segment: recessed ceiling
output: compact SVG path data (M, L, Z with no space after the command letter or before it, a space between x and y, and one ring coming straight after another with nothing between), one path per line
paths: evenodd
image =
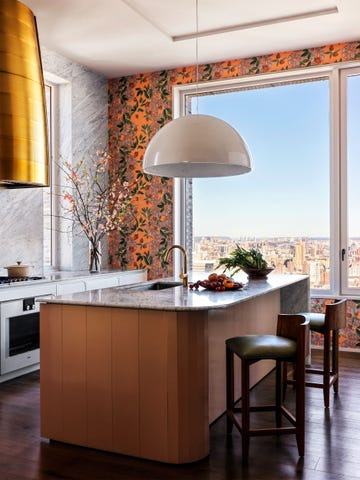
M200 64L238 58L243 58L277 52L325 45L338 42L360 40L360 0L254 0L250 1L228 0L198 0L198 28L196 24L196 0L23 0L32 10L37 18L40 42L49 49L68 57L109 78L138 73L166 69L195 64L197 57ZM172 37L195 34L210 30L216 32L206 36L200 36L198 40L198 55L196 58L196 39L174 41ZM331 13L337 8L337 13Z

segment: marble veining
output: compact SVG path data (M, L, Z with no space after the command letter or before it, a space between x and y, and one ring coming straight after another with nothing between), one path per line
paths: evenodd
M193 310L204 310L224 308L291 285L301 286L302 292L306 289L309 298L309 286L308 275L283 275L271 274L266 280L252 280L245 284L243 289L236 291L215 292L202 289L198 291L178 286L158 291L150 290L137 290L134 286L128 287L115 287L71 294L40 300L49 303L126 308L180 311ZM191 271L190 278L198 278L200 273L193 274ZM303 306L299 304L297 312L303 310ZM168 281L175 281L178 279L161 279ZM150 284L153 282L145 282Z
M59 126L57 151L55 153L57 159L79 160L82 156L86 155L91 148L98 148L107 144L107 79L73 62L68 59L41 46L42 60L44 72L55 75L63 80L59 88L60 107L56 114ZM33 266L32 275L41 275L43 270L43 190L39 188L30 189L0 190L0 220L1 252L0 259L1 275L7 274L3 267L14 264L18 260ZM55 266L62 269L67 268L80 270L88 267L88 242L83 238L77 237L71 242L64 241L57 246L57 261ZM63 229L59 225L56 229L59 236ZM107 259L106 250L104 245L104 258ZM62 214L58 210L57 215Z
M67 135L63 137L59 148L59 161L69 160L75 162L84 159L89 159L89 153L107 146L107 80L100 75L56 53L49 51L43 47L41 48L44 71L48 71L64 79L67 83L59 85L62 102L58 114L60 124L66 127ZM82 235L59 236L56 254L56 267L63 269L68 268L80 270L88 267L88 240ZM103 258L107 258L107 252L104 244L103 249ZM64 231L63 224L56 229L60 232ZM62 184L62 180L58 178L57 183Z
M42 260L43 256L42 243L42 231L43 227L42 216L42 189L38 188L32 189L0 190L0 230L1 244L0 267L1 265L0 275L7 275L7 271L3 268L14 264L18 261L32 266L31 275L38 275L42 270Z

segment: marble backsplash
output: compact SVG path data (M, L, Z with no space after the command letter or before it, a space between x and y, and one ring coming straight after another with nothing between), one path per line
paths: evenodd
M62 157L70 160L77 161L93 148L98 148L107 144L107 115L108 109L107 80L103 77L60 55L41 47L44 73L59 79L59 109L56 114L58 129L58 141L56 145L57 158ZM17 260L33 266L32 274L41 274L43 270L43 190L40 188L30 189L0 190L0 237L1 241L0 258L0 275L6 275L5 266L14 264ZM81 237L75 237L68 240L64 246L64 241L58 243L55 258L55 268L80 270L88 268L88 241Z
M7 275L7 271L3 268L19 261L34 266L34 275L42 272L42 190L38 188L34 189L0 190L0 234L1 242L0 257L1 275Z

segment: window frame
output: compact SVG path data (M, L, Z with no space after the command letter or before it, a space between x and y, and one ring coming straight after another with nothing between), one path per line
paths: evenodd
M52 253L51 266L45 267L45 270L51 271L56 270L71 270L73 266L72 261L72 236L68 234L71 230L71 222L63 218L62 204L60 200L62 193L64 182L64 175L58 167L58 163L61 158L72 159L72 94L71 82L57 75L50 72L44 71L44 83L52 86L54 96L53 99L53 125L52 129L53 143L51 161L52 165L51 172L51 180L52 188L51 192L52 212Z
M199 84L173 85L173 118L185 115L189 96L223 92L236 89L259 88L277 84L326 78L329 82L329 128L330 176L329 180L330 196L330 254L331 276L330 289L311 289L311 297L328 298L350 295L353 299L360 298L360 289L352 289L351 293L344 289L345 284L344 267L341 263L341 250L344 246L344 212L344 194L346 196L346 185L344 171L344 139L341 125L343 121L343 104L341 100L343 93L340 89L340 78L356 68L360 69L360 62L350 62L346 64L337 64L311 68L305 70L296 70L214 81L204 82ZM174 183L174 239L176 243L186 245L186 179L175 178ZM180 259L176 259L174 264L176 274L180 269Z
M55 110L58 99L56 84L45 78L44 83L46 87L50 88L50 110L47 117L49 123L48 127L49 137L49 186L44 188L48 191L44 191L44 196L49 195L50 225L50 263L45 263L45 255L43 262L45 270L50 270L54 268L55 260L55 241L56 243L54 232L55 232L54 223L54 196L53 192L54 188L54 159L56 139L55 114ZM43 243L46 234L44 225L43 234Z
M347 79L352 76L360 76L360 63L350 68L340 70L339 85L340 96L339 101L340 118L342 128L340 130L340 175L341 183L340 202L342 215L341 216L340 238L341 246L341 250L344 250L344 259L340 258L341 293L345 296L353 298L360 298L360 288L348 287L348 237L348 200L347 177L348 153L347 142ZM338 256L342 257L341 251Z

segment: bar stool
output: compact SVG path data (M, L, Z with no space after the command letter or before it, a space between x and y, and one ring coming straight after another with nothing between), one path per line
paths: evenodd
M323 363L322 368L306 368L306 373L320 375L323 377L321 382L316 382L306 381L305 385L309 387L322 388L323 390L324 404L325 408L329 408L329 395L331 386L333 386L335 394L338 392L339 374L339 329L346 327L346 299L338 300L331 304L327 304L325 308L325 314L309 313L310 323L310 330L322 334L324 338L323 355Z
M305 439L305 362L308 346L309 319L304 315L297 315L279 314L278 318L276 335L250 335L235 337L226 340L226 373L227 433L231 434L233 425L239 430L242 436L242 455L243 463L247 463L249 452L249 440L251 436L282 434L296 434L299 456L304 456ZM249 396L250 392L249 375L251 365L264 359L271 359L276 361L276 396L275 405L250 406ZM288 361L295 362L297 367L296 390L296 411L295 416L283 405L283 382L282 363ZM252 429L250 425L250 414L254 411L275 411L275 421L276 427ZM241 407L235 407L234 390L234 354L241 359ZM290 422L291 426L281 426L282 415ZM241 413L241 423L234 415L239 412Z

